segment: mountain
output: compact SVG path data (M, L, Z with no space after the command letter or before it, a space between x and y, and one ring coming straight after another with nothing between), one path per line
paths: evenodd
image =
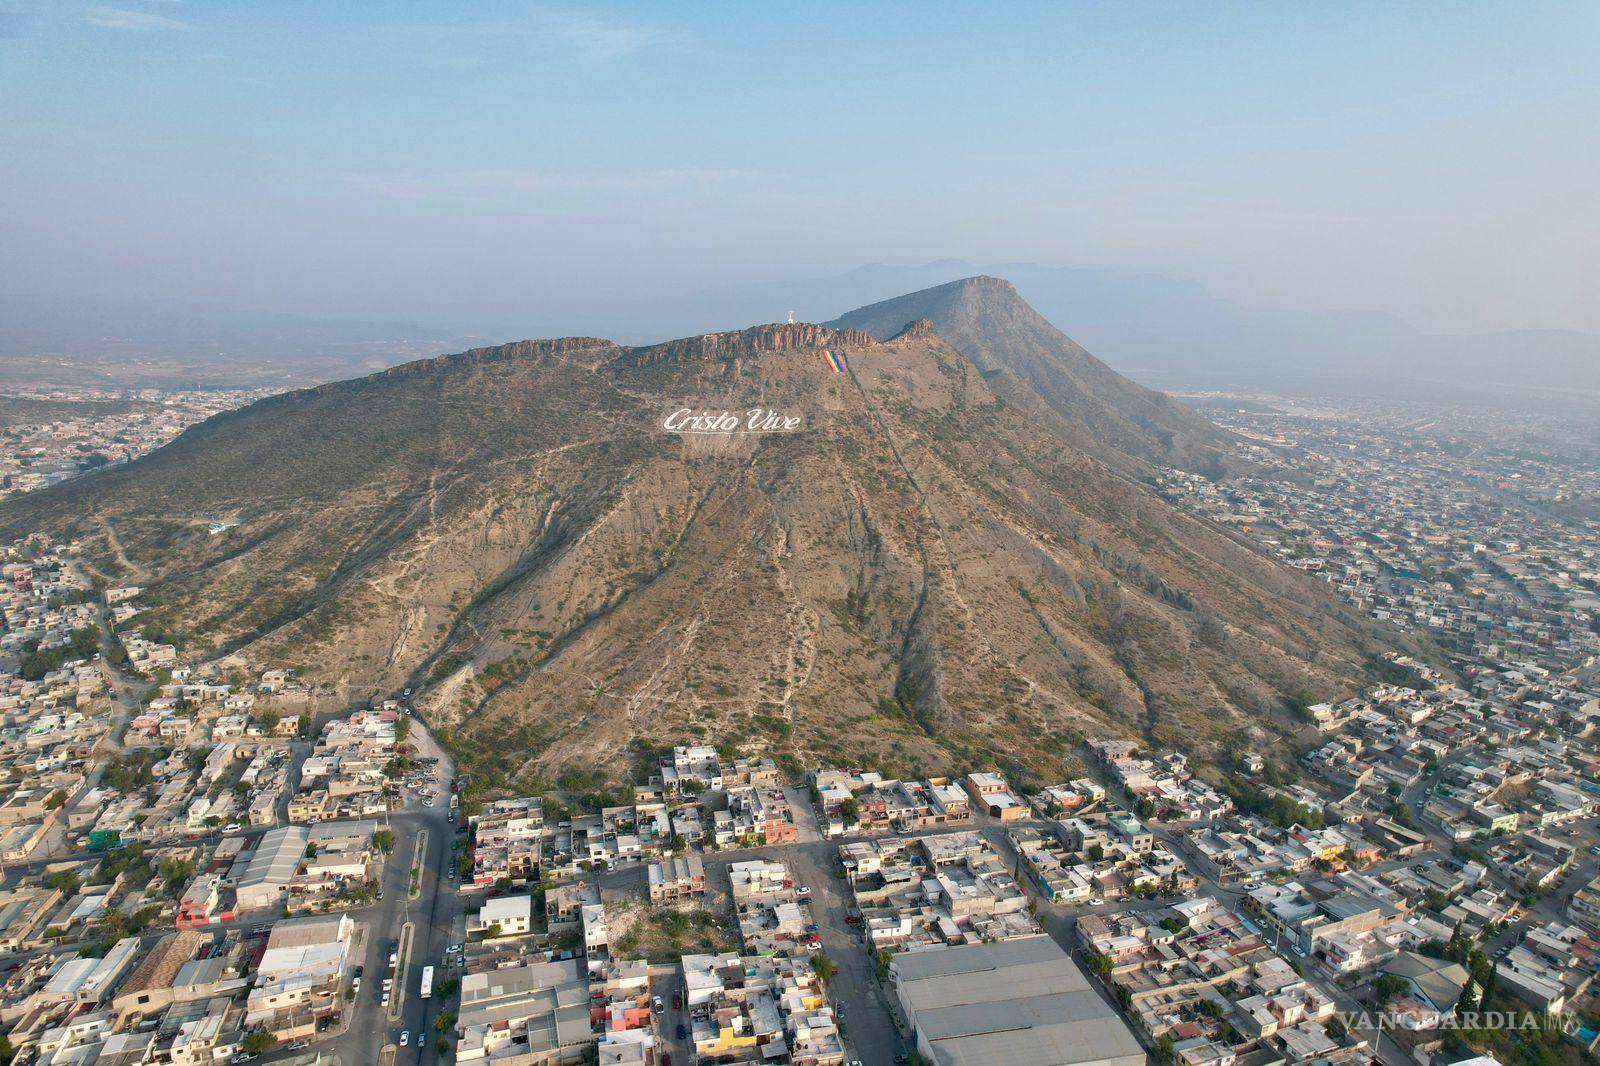
M1022 298L1050 322L1070 323L1073 338L1118 373L1160 389L1216 389L1322 396L1445 401L1497 407L1510 404L1581 415L1600 405L1600 337L1571 330L1530 330L1452 335L1426 332L1391 314L1356 310L1312 311L1248 306L1213 294L1200 284L1156 275L1022 263L980 264L950 259L909 266L873 264L832 276L797 277L662 294L654 300L629 301L625 314L628 334L641 337L708 331L793 309L813 320L831 320L851 308L984 273L1008 278ZM575 324L617 324L620 308L599 305L574 308L569 300L553 320Z
M936 332L956 346L989 381L991 387L1013 403L1049 418L1039 407L1058 417L1048 419L1058 434L1080 448L1116 466L1135 460L1205 471L1222 471L1229 451L1229 437L1205 419L1162 394L1133 383L1095 358L1025 303L1009 281L981 275L947 283L850 311L830 324L837 328L858 328L881 340L892 336L914 320L926 320Z
M602 331L630 342L716 331L794 311L812 321L828 320L852 308L981 274L1003 275L1046 320L1071 324L1073 337L1117 372L1157 388L1448 401L1488 406L1532 406L1590 430L1600 397L1600 337L1572 331L1536 330L1453 336L1425 333L1392 315L1360 311L1307 311L1250 307L1218 297L1196 283L1157 276L1015 263L985 266L950 259L910 266L872 264L833 276L787 278L692 289L669 285L619 301L614 295L533 294L516 320L475 322L471 327L321 319L166 300L0 296L0 384L39 386L296 386L332 380L479 343L479 337Z
M1368 650L1363 630L1318 584L1164 502L996 392L987 373L923 322L884 341L852 328L777 324L638 347L581 337L482 348L271 398L207 420L143 459L0 504L0 537L44 531L76 539L105 580L147 585L145 625L227 665L291 665L354 700L417 686L420 705L479 774L544 780L570 766L619 775L632 753L700 738L788 755L923 772L997 763L1039 779L1056 774L1080 738L1110 730L1202 751L1261 741L1291 727L1284 695L1340 696L1356 683ZM742 424L755 416L774 432L729 432L721 413ZM223 517L240 524L215 536L207 525Z
M1212 389L1391 399L1436 400L1503 407L1509 403L1590 414L1600 402L1600 337L1571 330L1530 330L1451 335L1423 332L1394 315L1357 310L1315 311L1251 307L1216 296L1197 283L1156 276L1011 263L981 268L956 259L909 267L871 266L829 279L791 283L784 294L797 306L838 306L983 272L1003 275L1047 320L1072 323L1074 337L1118 372L1161 388ZM768 305L781 297L773 292L762 301Z

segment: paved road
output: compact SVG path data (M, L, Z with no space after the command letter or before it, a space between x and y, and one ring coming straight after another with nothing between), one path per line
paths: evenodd
M463 900L447 878L456 826L448 819L449 782L454 773L451 762L416 722L409 741L417 745L422 755L440 758L437 783L432 787L435 805L427 808L416 798L386 820L395 837L394 852L386 859L380 880L382 900L350 913L365 926L365 940L352 964L363 966L360 991L350 1006L350 1019L345 1031L313 1042L311 1051L335 1054L345 1066L376 1062L385 1048L393 1047L384 1060L405 1066L437 1059L433 1045L439 1034L432 1026L442 1001L436 997L424 1000L418 995L423 966L433 964L436 968L435 984L456 974L439 965L445 948L456 940ZM396 983L396 996L404 990L400 1020L391 1022L380 1001L389 958L407 922L413 925L413 944ZM420 889L415 899L410 896L410 878L420 836L426 830ZM297 1054L286 1049L264 1055L262 1062L286 1066ZM407 1048L397 1046L402 1031L410 1034ZM419 1032L425 1035L419 1047L416 1039Z
M694 1062L692 1044L692 1023L686 998L686 990L681 965L655 964L650 967L651 992L661 997L665 1012L660 1016L656 1029L660 1051L670 1055L674 1064ZM677 1034L679 1025L684 1027L685 1036L680 1039ZM675 1001L679 1003L679 1007L672 1006Z
M871 1063L891 1063L895 1055L906 1050L875 974L875 964L864 942L844 920L852 906L846 883L834 874L840 868L836 843L823 843L814 835L815 843L792 846L784 855L798 884L811 887L810 912L819 932L825 953L837 968L827 993L838 1011L848 1058ZM809 803L801 808L810 811Z
M851 907L847 886L838 876L838 841L822 840L810 804L799 790L789 789L798 829L798 843L708 852L703 857L708 881L726 886L729 865L758 858L778 859L788 863L797 883L811 888L810 909L826 952L838 969L828 989L828 998L840 1012L847 1060L888 1064L908 1048L891 1017L891 1011L876 980L873 959L855 929L844 921ZM676 967L652 967L652 990L663 998L667 1010L658 1029L675 1063L691 1061L679 1055L689 1051L689 1042L676 1039L676 1026L681 1023L689 1027L688 1011L671 1008L672 994L682 992L681 971ZM591 876L590 881L612 891L643 892L644 864L635 864ZM971 823L931 830L926 835L971 831L980 827Z

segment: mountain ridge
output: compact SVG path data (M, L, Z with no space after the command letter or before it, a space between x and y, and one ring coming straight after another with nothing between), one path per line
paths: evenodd
M1231 441L1229 435L1174 400L1125 379L1034 311L1007 280L979 274L856 309L832 321L829 325L860 328L879 339L899 334L913 320L927 320L929 329L959 348L984 375L1010 374L1003 387L1008 399L1028 406L1036 397L1065 421L1056 428L1073 443L1117 466L1128 466L1128 459L1213 473L1225 472Z
M148 584L149 624L177 636L190 655L236 665L290 665L359 699L416 687L427 714L482 773L520 780L580 764L620 774L632 748L711 739L791 757L954 769L998 762L1039 778L1054 773L1085 735L1116 730L1198 749L1264 741L1294 728L1282 697L1346 692L1362 671L1367 633L1315 583L1150 494L1117 466L1079 448L990 386L1010 371L987 374L942 335L912 321L889 341L809 323L779 324L635 347L580 337L481 348L274 398L205 422L140 461L0 505L0 533L75 536L106 579ZM800 419L796 433L669 433L662 416L683 408L739 412L758 406ZM208 524L223 516L239 525L213 537ZM838 348L846 372L837 374L823 347Z

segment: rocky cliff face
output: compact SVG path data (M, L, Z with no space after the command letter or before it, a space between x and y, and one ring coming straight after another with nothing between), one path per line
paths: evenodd
M809 323L764 324L739 331L715 333L631 349L618 361L621 365L650 366L658 363L700 359L728 359L765 353L872 343L872 338L862 331L854 329L834 329Z
M909 315L881 343L862 332L809 325L771 326L630 349L587 338L492 347L266 401L205 423L143 460L0 506L0 536L47 528L79 539L108 578L151 585L156 620L195 653L298 668L361 699L415 686L425 707L485 773L547 774L572 764L620 770L631 745L726 739L756 749L907 770L995 763L1052 775L1081 736L1112 729L1197 749L1266 739L1281 693L1336 695L1359 671L1361 632L1314 584L1154 498L1102 460L993 387L1002 378ZM686 432L674 419L680 412L736 420L731 429ZM851 373L836 373L821 349L842 349ZM206 532L218 516L241 521L223 537Z

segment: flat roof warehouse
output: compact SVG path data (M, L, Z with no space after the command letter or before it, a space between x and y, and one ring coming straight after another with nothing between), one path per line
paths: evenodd
M987 1065L1002 1062L1012 1066L1143 1066L1147 1056L1130 1029L1093 988L1087 975L1050 937L1041 935L989 944L953 947L899 955L891 963L897 997L914 1030L919 1054L941 1066Z

